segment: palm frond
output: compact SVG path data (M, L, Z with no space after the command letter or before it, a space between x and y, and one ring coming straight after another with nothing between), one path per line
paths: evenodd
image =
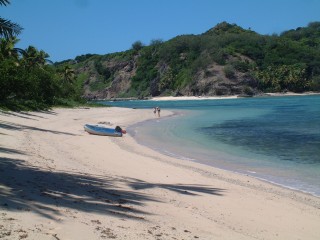
M25 50L24 50L20 48L13 48L13 50L22 56L26 55L25 54Z
M9 20L4 19L0 17L0 37L2 36L7 39L11 38L16 35L19 35L23 29L20 25L17 24L12 22Z
M2 5L6 6L10 4L10 0L0 0L0 5Z

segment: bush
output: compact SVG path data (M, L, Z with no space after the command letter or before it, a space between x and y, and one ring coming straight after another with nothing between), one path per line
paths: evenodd
M141 50L144 46L142 42L141 41L137 41L132 44L132 49L136 51L137 51Z
M234 68L230 65L226 65L223 70L226 77L230 79L234 78L235 77L235 73Z
M231 64L234 68L235 69L241 72L245 72L244 73L248 71L249 69L249 64L248 62L240 61L233 61Z
M248 95L249 96L253 96L254 94L254 92L252 88L248 86L245 86L243 90L244 94Z

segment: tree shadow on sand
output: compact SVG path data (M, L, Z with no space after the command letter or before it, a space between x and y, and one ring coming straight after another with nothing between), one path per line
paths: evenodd
M9 148L3 147L0 146L0 153L15 154L20 154L25 155L27 154L23 151Z
M32 120L38 121L38 118L45 119L47 118L36 113L41 113L53 115L56 115L56 113L52 111L45 111L29 112L19 111L21 112L7 111L1 111L0 109L0 115L8 116L12 116L16 117L21 118Z
M68 135L77 136L76 134L72 134L72 133L58 131L46 129L35 127L31 127L26 125L13 123L5 121L0 121L0 128L1 128L9 130L19 131L26 130L32 130L36 131L47 132L55 134L64 134Z
M199 185L191 184L193 185L174 184L176 185L168 184L152 184L136 179L128 184L130 187L137 190L153 188L160 188L172 191L181 194L193 196L197 196L201 195L198 193L204 193L212 195L222 196L223 189L218 188L204 187L203 185Z
M210 194L218 196L222 196L223 189L211 188L206 186L196 185L152 184L140 180L120 177L114 177L75 172L55 172L49 169L40 169L37 167L27 166L24 161L13 158L0 157L0 210L1 208L11 211L32 211L44 217L57 220L63 214L61 211L72 214L71 210L93 213L108 214L116 217L143 220L149 213L137 208L148 202L158 202L159 200L138 190L152 188L161 188L181 194L185 194L195 196L202 194Z

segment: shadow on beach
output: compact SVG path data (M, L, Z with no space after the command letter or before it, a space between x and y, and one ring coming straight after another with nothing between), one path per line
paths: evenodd
M36 113L40 113L53 115L57 115L57 113L53 111L47 110L49 111L43 111L29 112L19 111L21 112L8 111L4 111L0 110L0 114L6 116L12 116L16 117L21 118L38 121L40 121L36 118L46 119L46 117L35 114Z
M64 134L68 135L77 136L76 134L72 134L72 133L58 131L46 129L35 127L31 127L26 125L20 124L12 123L5 121L0 121L0 128L1 128L9 130L21 131L22 130L32 130L36 131L47 132L55 134Z
M0 157L0 209L4 209L10 211L32 211L44 217L56 220L62 215L68 213L72 214L70 210L106 214L121 218L127 218L141 220L145 220L145 216L151 214L145 211L137 209L137 206L142 206L147 202L159 202L159 200L147 194L138 191L142 189L161 188L181 194L196 196L200 194L209 194L218 196L222 196L223 189L211 188L206 186L196 185L152 184L140 180L120 177L112 177L100 175L95 175L77 172L55 172L50 169L40 169L39 167L27 166L25 162L14 158ZM3 152L15 154L25 154L15 149L0 148L0 154Z

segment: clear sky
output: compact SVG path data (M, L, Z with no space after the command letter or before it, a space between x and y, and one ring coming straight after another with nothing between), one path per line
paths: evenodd
M104 54L122 51L130 49L133 43L138 40L147 45L154 39L168 40L178 35L187 34L201 34L223 21L236 24L246 29L250 28L261 34L278 34L284 31L304 26L313 21L320 21L320 0L12 0L8 7L0 6L0 16L19 24L25 29L18 37L20 41L17 47L24 49L31 45L48 53L52 61L59 61L74 58L79 55L90 53L95 54Z

